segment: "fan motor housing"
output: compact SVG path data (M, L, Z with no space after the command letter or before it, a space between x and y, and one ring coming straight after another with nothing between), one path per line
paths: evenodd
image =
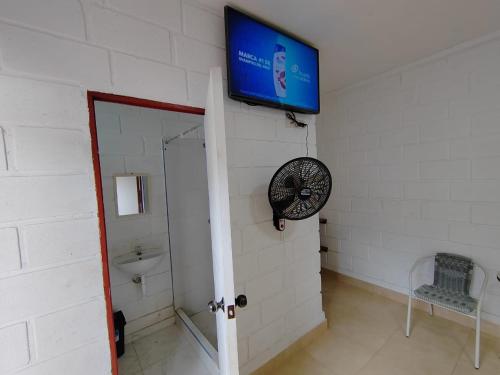
M301 189L299 195L298 195L300 199L305 200L310 198L311 194L311 189L310 189L306 187Z

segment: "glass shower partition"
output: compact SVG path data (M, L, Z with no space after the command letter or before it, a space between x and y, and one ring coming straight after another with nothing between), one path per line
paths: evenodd
M209 215L209 204L206 156L204 145L204 140L200 135L201 129L190 134L189 138L180 137L170 141L164 141L164 158L168 213L174 304L177 315L190 329L200 343L211 357L216 361L217 335L216 316L209 312L207 303L214 298L214 284Z

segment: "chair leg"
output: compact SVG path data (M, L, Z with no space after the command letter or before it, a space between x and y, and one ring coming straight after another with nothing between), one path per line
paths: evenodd
M406 337L409 337L410 335L410 331L412 315L412 298L411 293L410 291L408 305L407 320L406 333Z
M429 315L433 316L433 304L429 304Z
M476 323L476 327L475 348L475 368L479 370L480 364L480 323L481 319L480 315L480 311L477 312Z

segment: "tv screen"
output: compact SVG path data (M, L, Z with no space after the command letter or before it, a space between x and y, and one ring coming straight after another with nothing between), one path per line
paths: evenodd
M229 97L251 104L257 104L304 113L319 113L319 75L318 50L291 36L226 5L225 10L227 64L228 72L228 85Z

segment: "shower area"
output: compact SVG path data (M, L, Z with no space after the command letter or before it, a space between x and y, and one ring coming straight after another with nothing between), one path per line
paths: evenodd
M203 125L205 116L105 102L95 102L96 126L106 232L107 253L113 314L115 319L118 313L125 328L121 338L116 319L115 324L119 375L154 373L193 374L218 373L217 332L216 315L209 312L207 303L214 298L214 277L212 257L207 165Z
M209 312L207 304L214 297L214 282L211 245L210 223L205 146L202 127L196 127L188 130L180 135L164 139L164 158L165 180L168 214L173 291L173 300L176 314L193 334L210 356L216 361L217 350L217 329L215 315Z

